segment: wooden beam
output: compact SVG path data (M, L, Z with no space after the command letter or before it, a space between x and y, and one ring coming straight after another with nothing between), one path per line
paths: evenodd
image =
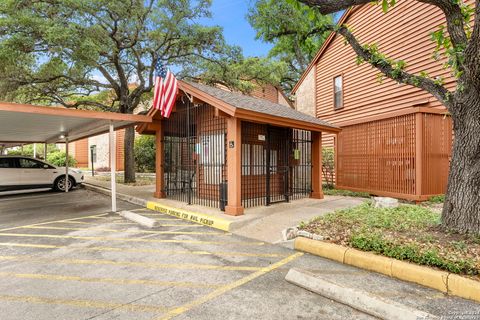
M164 156L165 158L164 149L164 132L160 121L160 125L156 132L155 138L156 146L156 160L155 164L156 172L156 189L154 195L155 198L164 198L166 197L164 185Z
M311 198L319 199L323 199L324 197L322 186L322 180L323 182L322 173L322 132L312 132L312 189Z
M228 196L227 205L225 209L225 214L236 216L243 215L244 211L241 201L241 146L242 142L241 137L241 121L235 117L229 117L227 121L227 174Z

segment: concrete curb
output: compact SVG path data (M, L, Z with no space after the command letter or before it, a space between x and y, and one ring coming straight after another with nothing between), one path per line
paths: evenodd
M148 202L144 199L139 198L119 193L117 193L117 198L124 201L146 207L147 203ZM111 195L111 191L109 189L97 186L87 183L83 183L82 185L85 189L97 192L106 195L110 196Z
M204 225L224 231L231 231L234 222L219 218L212 215L194 212L168 206L155 202L119 193L117 193L117 198L127 202L139 205L148 209L152 210L196 223ZM83 183L83 188L106 195L110 196L112 192L108 189L87 183Z
M172 207L164 205L159 203L148 201L146 207L151 210L157 211L161 213L169 215L192 222L204 225L224 231L230 231L230 226L231 222L208 214L194 212L182 209Z
M396 302L379 297L367 292L339 285L329 281L317 277L312 273L302 270L291 268L285 278L289 282L321 295L327 298L349 306L373 316L381 319L392 320L407 320L430 319L439 319L437 317L419 310L402 305Z
M137 223L145 227L149 228L153 228L157 226L158 224L156 220L137 214L130 211L122 211L117 214L129 220Z
M444 271L436 270L426 267L358 250L326 242L313 240L305 238L299 237L295 239L294 248L298 250L360 268L376 272L402 280L412 282L455 296L480 302L480 282Z

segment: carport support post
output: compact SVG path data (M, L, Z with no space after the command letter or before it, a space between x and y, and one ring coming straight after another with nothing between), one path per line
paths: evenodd
M156 154L155 166L156 178L156 189L154 195L155 198L166 198L166 195L164 191L164 141L162 124L161 120L155 122L158 126L155 132Z
M241 137L241 121L235 117L228 117L227 120L227 191L228 198L227 199L227 205L225 208L225 213L234 216L243 215L244 211L241 201L241 148L242 144Z
M69 158L69 141L68 137L65 137L66 154L66 158L65 163L66 163L65 168L66 168L65 175L65 192L68 193L69 189L68 187L69 177L68 178L69 164L68 162Z
M42 160L47 161L47 143L45 143L44 146L44 159Z
M322 174L322 132L311 132L312 138L312 188L311 198L320 199L324 198L322 187L322 179L323 181Z
M112 208L112 212L116 212L117 210L116 195L116 154L115 135L114 126L112 122L110 123L109 132L110 156L111 184L111 196Z

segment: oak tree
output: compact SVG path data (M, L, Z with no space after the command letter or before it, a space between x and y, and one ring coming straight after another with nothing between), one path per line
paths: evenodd
M333 18L331 14L323 15L305 5L297 5L290 3L286 0L256 0L250 9L247 18L252 27L257 31L257 38L274 45L269 54L269 58L276 61L282 62L286 67L283 72L281 82L284 90L290 92L293 88L298 80L325 40L327 35L323 32L318 32L318 29L333 23Z
M437 44L437 55L445 55L448 61L447 66L456 78L457 84L454 90L447 89L440 79L433 79L425 74L412 74L405 70L408 61L390 59L379 51L378 47L373 43L361 43L347 25L325 25L319 32L330 30L342 36L355 52L359 62L366 62L381 72L384 76L403 84L407 84L424 90L432 95L446 107L452 117L454 130L454 141L446 197L442 214L442 224L446 228L462 232L480 233L480 5L480 0L476 0L473 7L462 0L414 0L440 8L445 17L445 24L432 34L432 38ZM372 0L298 0L323 14L328 14L357 5L370 4ZM385 12L396 4L396 0L379 0ZM297 0L288 0L294 5Z
M193 57L213 58L222 54L225 44L220 27L201 25L200 19L210 16L209 8L212 0L2 0L0 4L0 95L5 99L18 102L62 105L69 108L90 108L129 114L133 113L145 95L151 93L154 83L154 67L157 60L170 67L180 69ZM134 128L128 128L125 134L125 182L135 182L134 157ZM107 92L109 99L92 99L92 93Z

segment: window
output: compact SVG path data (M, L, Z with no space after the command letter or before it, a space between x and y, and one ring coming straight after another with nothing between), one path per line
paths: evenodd
M0 168L15 168L14 162L13 159L6 158L2 158L1 160L0 158Z
M28 159L20 158L19 160L20 166L21 168L38 169L44 168L44 164L40 162Z
M257 144L242 144L242 175L265 175L266 173L265 158L266 160L266 153L264 153L264 149L263 145Z
M339 76L334 78L334 107L335 109L339 109L343 108L343 80L342 76Z

